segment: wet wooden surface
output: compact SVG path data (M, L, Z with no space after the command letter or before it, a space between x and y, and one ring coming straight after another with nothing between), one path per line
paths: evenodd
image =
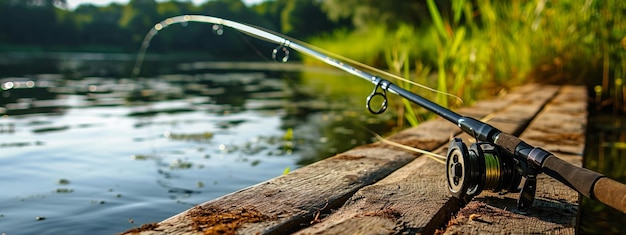
M359 147L338 155L304 167L282 176L199 205L159 223L145 225L141 228L126 232L140 234L209 234L213 233L270 234L296 233L301 234L340 234L447 233L536 233L559 232L572 233L576 214L577 194L565 186L545 176L539 177L537 197L531 213L523 214L515 209L516 193L501 195L490 193L485 191L461 209L457 200L450 197L446 187L445 166L437 161L403 149L379 142ZM584 142L584 129L586 122L586 92L583 87L536 85L527 85L495 99L478 102L473 107L456 110L461 114L485 120L501 130L521 137L530 144L543 147L568 160L580 164L580 156ZM459 129L451 123L442 119L435 119L387 138L393 141L406 145L437 152L444 155L450 138L460 133ZM466 135L461 133L467 144L472 140Z

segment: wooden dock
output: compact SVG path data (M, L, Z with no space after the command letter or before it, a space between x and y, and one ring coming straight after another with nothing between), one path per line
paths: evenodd
M578 204L578 193L557 181L543 174L538 177L536 198L532 209L525 214L516 210L517 193L499 194L486 190L463 207L449 193L446 186L445 165L415 153L379 142L359 147L304 167L287 174L199 205L163 221L124 232L130 234L360 234L426 234L441 233L445 234L536 233L574 234ZM460 114L484 120L501 130L519 136L529 144L542 147L567 161L580 165L585 141L584 134L587 118L587 93L583 86L526 85L492 100L480 101L471 107L455 110ZM445 155L450 138L458 134L468 144L472 139L450 122L438 118L393 135L389 140L406 145L433 151Z

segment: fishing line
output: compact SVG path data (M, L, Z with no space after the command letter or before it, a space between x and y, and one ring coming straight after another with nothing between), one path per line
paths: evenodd
M267 62L271 61L273 60L271 60L255 46L252 43L248 38L249 37L244 36L244 34L237 30L235 30L238 34L246 43L258 56L262 58Z
M498 178L502 175L500 174L501 170L500 167L501 165L500 158L496 155L490 152L484 153L486 170L486 182L485 186L488 188L497 188ZM413 147L389 140L370 130L366 129L369 132L378 140L386 144L401 148L406 150L423 154L435 161L442 164L446 164L447 157L433 152ZM481 121L485 122L493 118L494 114L492 113L482 118Z
M393 78L397 80L409 83L418 87L438 94L442 94L451 97L455 99L462 104L463 100L459 97L453 94L447 92L443 92L438 90L402 77L386 71L377 68L357 61L332 52L298 40L297 39L289 38L291 40L298 43L314 49L345 61L369 71L370 72L389 77Z
M146 34L140 48L133 71L133 77L139 75L146 51L150 44L151 39L161 30L173 24L180 23L187 23L190 21L205 23L213 23L212 29L215 34L219 36L223 34L223 25L233 27L239 33L244 34L265 41L274 42L278 41L282 42L272 51L272 60L286 62L289 57L289 45L293 42L323 53L347 62L369 72L388 77L411 84L428 91L452 97L461 103L464 101L459 97L450 93L440 91L427 86L374 67L340 55L273 31L256 26L233 22L214 17L202 16L191 16L187 15L169 18L157 24ZM375 89L367 98L368 109L373 113L381 113L385 111L387 107L386 90L389 83L378 82ZM394 142L386 139L376 133L371 133L381 142L410 151L420 153L444 165L446 157L435 153ZM369 104L375 96L382 96L384 101L379 110L372 110ZM268 60L246 37L242 37L247 44L261 57ZM238 26L239 25L253 29L257 33L252 33L247 30L241 30ZM278 58L279 53L283 54L282 58Z
M275 61L277 53L282 51L285 56L278 61L286 62L289 57L289 50L291 42L297 43L301 49L316 50L316 54L309 53L310 56L317 56L321 57L320 52L345 61L364 70L405 82L434 93L444 95L455 98L458 102L463 103L463 100L459 97L450 93L440 91L383 70L362 63L314 46L291 37L260 27L209 16L195 15L183 15L169 18L154 25L144 38L132 72L132 78L139 75L146 51L149 46L151 39L161 30L173 24L193 22L208 23L215 24L212 28L217 35L223 34L223 26L227 26L235 29L239 32L261 40L280 44L277 48L273 50L272 55ZM326 55L323 61L328 63L338 61ZM361 71L352 71L345 70L352 73Z
M398 95L455 124L464 132L479 140L468 148L461 139L455 138L451 141L446 160L446 174L450 193L462 202L469 202L473 196L477 195L484 189L490 189L497 192L503 190L510 192L516 191L523 176L525 180L519 195L517 206L520 211L526 211L532 206L535 196L538 174L544 173L561 182L585 196L597 200L626 213L626 200L622 196L626 194L626 185L593 171L573 165L560 159L550 152L538 147L533 146L484 122L457 113L406 89L394 84L383 78L362 70L374 71L389 77L408 82L406 79L329 52L333 57L312 49L314 47L304 43L300 45L297 40L271 33L264 29L214 17L198 15L186 15L169 18L155 25L145 37L133 71L134 76L139 74L144 55L150 41L161 29L175 23L186 23L190 21L215 24L230 27L256 38L280 45L272 52L275 58L279 52L283 54L282 61L288 59L289 48L305 54L375 84L374 96L378 96L377 89L381 89L380 96L386 100L387 91ZM454 95L429 88L428 90L454 97ZM360 66L360 69L348 63L335 59L336 57ZM423 88L427 86L416 83L415 85Z
M420 153L436 161L437 162L442 164L446 164L445 159L446 161L446 157L442 155L429 151L413 147L395 142L387 139L381 136L373 131L369 129L365 128L365 130L371 133L378 140L383 143L390 145L410 151Z
M501 175L500 172L501 172L500 168L501 164L499 157L491 152L484 153L485 160L486 172L486 181L487 179L486 187L491 188L496 188L497 186L498 179ZM413 147L389 140L370 130L366 129L369 132L378 140L386 144L401 148L406 150L423 154L435 161L442 164L446 164L447 157L433 152ZM479 120L486 122L491 119L496 114L492 113Z
M501 170L502 163L499 157L491 152L483 152L483 156L485 160L485 188L493 189L494 188L498 188L500 181L500 177L502 177ZM428 157L437 162L442 164L446 164L447 157L433 152L413 147L389 140L370 130L366 129L368 131L378 140L383 143L404 149L410 151L420 153ZM491 119L496 114L492 113L479 120L486 122Z

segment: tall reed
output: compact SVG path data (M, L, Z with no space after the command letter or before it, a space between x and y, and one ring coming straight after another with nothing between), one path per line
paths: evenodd
M375 66L386 66L389 70L438 89L461 97L466 105L528 82L573 83L601 86L599 100L623 108L625 101L623 81L626 69L626 1L614 0L595 1L591 0L536 0L526 1L520 0L502 1L480 0L451 0L451 9L439 9L446 4L438 5L436 0L426 0L432 23L426 27L419 27L409 22L395 29L390 29L383 25L368 26L367 30L346 31L314 40L316 45ZM419 123L412 116L421 118L418 110L409 111L410 105L405 105L404 117L412 125ZM434 100L444 106L454 108L458 103L451 103L450 97L435 95ZM424 76L423 71L433 72Z

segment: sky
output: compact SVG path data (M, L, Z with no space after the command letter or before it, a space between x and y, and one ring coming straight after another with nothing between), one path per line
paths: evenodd
M129 2L129 0L66 0L70 9L73 9L79 5L85 3L89 3L102 6L103 5L108 5L108 4L113 2L122 3L124 4ZM264 1L265 0L243 0L244 4L250 5ZM196 5L198 5L202 3L208 1L206 0L190 0ZM156 0L159 1L161 0Z

